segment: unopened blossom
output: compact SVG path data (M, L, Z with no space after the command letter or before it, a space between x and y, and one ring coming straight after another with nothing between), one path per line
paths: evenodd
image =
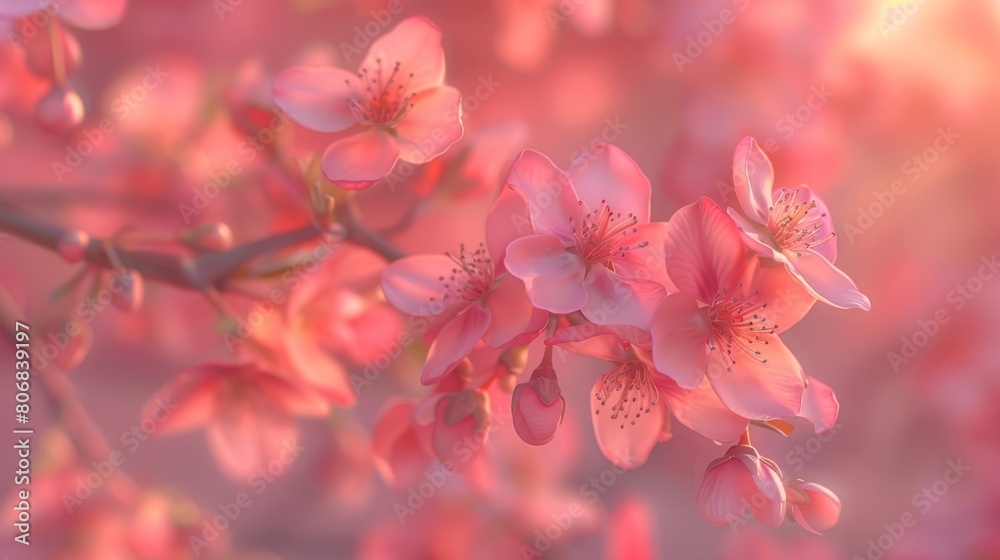
M842 508L840 500L832 491L822 485L797 479L785 485L788 504L788 517L808 531L818 535L836 525L839 520Z
M785 515L786 496L778 466L771 460L761 456L755 448L745 442L730 448L725 455L709 464L697 497L698 509L702 516L713 525L724 526L735 522L748 513L766 526L779 527Z
M517 385L513 392L511 402L514 428L521 439L531 445L543 445L553 439L565 413L565 399L561 394L559 384L551 362L551 346L546 351L546 357L543 362L533 373L529 381Z

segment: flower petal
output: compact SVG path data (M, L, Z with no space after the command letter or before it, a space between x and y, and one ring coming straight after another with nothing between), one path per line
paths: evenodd
M755 221L766 224L770 213L774 175L772 164L767 156L752 137L746 137L741 140L737 146L733 159L733 176L735 192L744 214Z
M627 343L643 346L647 346L652 342L648 332L636 327L625 325L602 325L586 323L560 329L551 337L545 340L546 344L558 346L569 352L604 360L621 363L630 359L627 349Z
M565 173L555 166L549 158L538 152L531 150L524 150L517 156L508 173L505 184L521 193L528 206L533 230L537 234L549 234L558 237L566 247L574 247L576 243L574 228L580 224L581 212L580 204L569 178Z
M625 419L622 415L613 413L610 406L601 406L604 399L604 378L609 372L599 377L592 389L590 395L591 415L596 437L600 448L607 459L620 468L629 469L637 468L645 463L649 454L657 442L662 430L665 407L662 401L650 407L650 411L637 420ZM617 396L613 395L609 398L613 399Z
M832 306L844 309L857 308L867 311L872 307L869 298L860 292L854 282L842 271L825 258L822 254L811 250L807 250L795 255L786 252L788 270L814 297Z
M712 303L722 285L727 285L737 270L743 263L746 250L738 229L732 219L713 202L705 197L697 202L679 209L670 220L666 234L665 251L668 275L679 290L692 296L704 303Z
M640 249L627 251L614 257L615 272L624 278L635 278L652 280L664 286L669 293L676 292L677 288L669 277L666 265L667 261L664 251L664 246L669 225L665 222L648 222L635 225L636 232L629 235L629 244L634 247L642 243L648 244Z
M801 367L793 355L777 336L761 332L755 340L763 349L760 356L749 356L734 348L730 356L722 346L708 352L707 375L722 402L735 413L749 419L766 420L797 415L801 411L804 388L804 379Z
M76 27L83 29L95 30L108 28L120 22L125 12L127 5L127 0L70 0L66 2L58 2L59 6L58 11L60 19Z
M589 210L595 210L604 200L614 213L634 214L642 224L648 222L650 214L651 188L649 180L632 159L621 148L611 144L605 144L604 149L585 152L575 159L567 171L568 175L578 197Z
M259 401L253 405L247 404L229 409L227 413L209 426L206 433L212 453L222 470L231 477L237 480L244 480L279 456L286 447L295 443L298 435L298 431L291 417L286 413L276 408L262 406L263 402Z
M533 233L527 205L523 197L511 189L502 189L486 217L486 243L488 251L493 260L496 275L498 276L506 270L505 259L508 245L516 239Z
M651 332L653 343L653 360L656 370L672 379L685 389L697 388L705 377L707 345L711 331L707 308L701 308L693 297L683 293L677 293L668 295L656 309L652 319Z
M667 294L666 289L660 284L654 281L635 278L624 278L602 266L594 265L586 277L586 283L588 294L588 300L581 310L590 321L600 324L626 324L648 329L653 313L657 305Z
M824 433L830 430L835 426L840 406L834 391L828 386L812 377L808 377L808 385L803 396L802 409L799 415L809 420L814 426L816 433Z
M380 414L372 434L372 449L375 466L389 485L395 488L403 488L420 482L433 458L426 453L410 421L415 405L409 401L395 400L389 402Z
M842 508L840 499L832 491L821 485L809 482L801 482L797 484L808 498L809 504L791 504L793 516L797 523L807 530L818 535L836 525L839 520Z
M441 42L441 33L435 25L423 17L412 17L404 20L389 32L375 40L361 64L359 71L367 69L369 75L376 76L380 70L386 75L391 72L397 62L400 66L398 75L407 77L407 93L417 93L442 85L445 77L445 60Z
M321 132L337 132L345 129L358 122L350 109L350 101L354 94L354 88L346 83L355 79L354 74L343 69L332 67L320 68L297 67L284 70L275 78L272 90L275 104L297 123L309 129Z
M486 296L485 306L491 315L490 325L483 337L483 342L494 348L507 348L524 344L538 335L548 322L548 312L534 307L529 300L523 281L511 275L507 275L501 279L494 289Z
M705 437L718 442L731 442L739 438L748 425L748 420L734 413L723 404L707 379L703 378L700 384L694 389L683 389L667 376L654 377L658 388L666 400L669 409L679 422Z
M800 321L814 306L816 299L797 281L790 275L785 266L779 264L767 266L758 259L751 259L740 272L744 285L751 286L751 290L757 292L759 300L767 303L766 315L776 334L782 333Z
M443 327L430 347L420 382L427 386L436 383L456 365L468 355L480 340L489 326L491 318L490 312L477 305L471 305L468 309L456 317Z
M356 134L342 138L330 145L323 154L322 169L324 175L332 182L343 188L351 190L360 190L370 187L386 176L393 168L399 156L399 150L395 139L378 128L370 128Z
M464 300L450 298L446 301L444 297L445 291L445 284L455 273L456 263L445 255L416 255L397 260L389 264L382 273L382 289L387 300L395 307L405 313L421 316L434 316Z
M554 313L570 313L581 309L587 302L588 293L585 283L586 268L583 259L578 255L566 251L559 239L550 235L531 235L514 240L508 247L505 263L509 272L524 281L527 292L534 306Z
M423 164L442 154L463 136L463 126L461 118L461 96L458 90L449 86L444 86L427 90L414 97L410 102L412 107L395 127L401 158L411 163Z
M791 189L783 188L773 194L774 201L783 195L788 198L788 205L804 207L815 206L807 210L810 228L820 226L811 234L814 240L826 240L810 245L810 249L821 254L832 263L836 261L838 250L836 235L831 213L826 203L811 189L804 185Z

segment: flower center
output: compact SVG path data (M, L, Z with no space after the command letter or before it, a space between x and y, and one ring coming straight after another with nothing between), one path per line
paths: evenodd
M744 291L741 282L730 292L727 288L718 294L710 307L709 314L712 333L709 342L710 351L720 350L728 371L732 371L732 366L740 359L748 357L766 365L767 359L762 357L761 349L769 344L767 339L762 340L761 335L772 335L779 325L768 322L766 302L761 301L759 291L749 294Z
M494 269L490 258L482 242L474 252L468 252L464 244L460 245L460 254L456 257L450 253L445 253L457 266L451 270L450 277L440 276L439 279L443 284L441 300L446 303L452 303L458 301L475 301L488 292L492 287L494 279Z
M791 191L786 188L782 188L779 197L770 208L767 226L778 246L783 249L794 252L797 256L801 256L801 251L807 250L814 246L825 242L836 235L832 232L824 237L817 239L817 235L823 227L822 218L826 217L826 213L818 213L815 200L809 200L804 202L797 200L798 188Z
M361 95L349 100L351 110L358 122L364 125L377 125L390 128L398 124L413 106L414 93L407 94L407 86L414 73L409 73L406 83L398 82L401 63L396 61L390 72L383 72L382 58L376 58L374 70L363 66L356 74L360 86L354 89ZM351 87L350 78L344 81Z
M638 219L632 212L623 217L621 213L614 213L605 200L602 200L598 209L585 215L580 224L573 223L575 218L570 217L572 230L577 242L577 248L580 254L589 264L602 264L613 269L613 258L624 257L627 252L645 247L650 243L636 238Z
M621 419L620 429L624 429L627 423L634 427L643 415L651 413L651 407L657 406L658 390L653 381L648 367L640 362L630 361L601 376L601 387L594 397L600 400L600 407L593 412L599 415L601 411L606 409L610 402L611 406L610 417L615 420Z

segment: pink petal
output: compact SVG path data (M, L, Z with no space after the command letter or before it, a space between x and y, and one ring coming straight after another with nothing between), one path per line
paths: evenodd
M316 343L315 339L290 330L286 334L284 346L285 354L288 361L287 365L291 370L287 374L314 390L332 403L342 406L353 406L356 398L346 370L340 363Z
M495 272L498 276L506 270L505 261L508 246L513 240L533 233L527 205L523 197L511 189L502 189L486 217L486 243L489 254L493 257Z
M569 352L614 362L621 363L629 360L630 356L627 349L628 344L643 345L648 345L652 342L648 332L636 327L625 325L602 325L585 323L560 329L551 337L545 341L546 344L558 346Z
M491 318L490 312L477 305L470 305L467 310L456 317L442 328L437 337L431 345L421 378L421 384L430 385L436 383L456 365L469 354L482 337L489 326Z
M380 414L372 434L372 448L375 465L388 484L395 488L403 488L420 482L432 459L424 450L410 422L410 417L415 407L414 403L407 401L391 401Z
M0 0L0 17L8 18L12 19L27 15L46 8L55 0Z
M791 276L784 265L765 266L757 259L751 259L741 271L740 275L743 279L744 285L750 286L753 291L759 292L759 300L767 303L766 316L774 328L775 334L780 334L800 321L812 308L816 300L802 285Z
M804 379L801 367L788 349L777 336L760 332L758 341L763 349L760 356L749 356L735 349L731 358L726 355L724 347L720 346L708 353L707 373L713 387L724 404L736 414L751 419L765 420L798 415L801 409L804 386Z
M792 513L796 522L809 531L818 534L835 526L839 520L842 508L841 502L838 496L824 486L809 482L800 482L799 486L809 499L809 504L792 504Z
M321 68L297 67L284 70L275 78L272 91L275 104L297 123L309 129L321 132L339 132L358 122L350 109L350 101L355 95L354 88L346 83L355 79L354 74L343 69L331 67Z
M108 28L120 22L126 9L127 0L71 0L67 2L57 1L59 18L67 23L79 28L95 30Z
M428 90L416 96L410 101L411 107L404 118L395 127L401 158L405 161L417 164L425 163L442 154L463 136L463 125L461 119L461 96L458 90L449 86L445 86Z
M663 286L671 293L678 291L668 274L666 265L667 261L664 251L664 246L669 226L667 222L648 222L635 225L636 232L629 236L629 243L633 245L639 242L645 242L649 245L638 250L627 251L622 255L616 255L614 259L615 272L624 278L636 278L655 281Z
M568 176L554 165L548 157L533 150L524 150L517 156L508 173L506 184L521 193L529 208L533 231L537 234L549 234L559 238L565 247L573 247L577 244L573 229L580 224L582 214L578 199Z
M604 200L612 211L623 215L634 214L642 224L648 222L650 214L651 187L648 179L635 163L625 152L615 145L606 144L605 149L595 152L585 152L574 161L566 172L578 197L589 210L597 209Z
M860 292L854 282L842 271L820 254L811 250L801 252L798 256L786 252L788 270L816 298L832 306L844 309L857 308L867 311L872 307L869 298Z
M705 437L718 442L730 442L738 439L748 425L748 420L730 411L721 401L708 380L703 378L701 384L695 389L683 389L668 377L656 378L656 383L667 403L669 409L679 422Z
M705 197L697 202L679 209L670 220L666 236L665 249L668 274L679 290L693 296L703 303L712 303L722 286L728 284L744 261L745 247L738 229L732 219L713 202Z
M731 457L723 457L713 462L707 469L697 496L698 511L711 525L724 526L735 522L743 515L750 503L750 499L758 492L752 476L741 461Z
M594 265L586 277L588 300L581 310L590 321L600 324L626 324L648 329L656 306L667 294L666 289L660 284L651 280L643 280L635 278L624 278L612 272L603 266Z
M245 480L254 472L264 467L272 460L278 460L283 450L289 448L293 449L298 436L298 431L290 416L280 411L259 406L240 406L210 425L206 433L212 453L223 471L236 480Z
M598 378L590 393L591 416L597 441L601 450L607 459L619 467L626 469L634 469L644 464L660 436L666 410L662 401L651 407L649 412L636 419L630 418L626 419L623 414L615 414L612 410L612 406L620 393L614 393L605 399L603 381L607 373ZM602 406L602 401L607 401L607 406Z
M493 290L486 296L485 306L491 315L490 325L483 337L483 342L495 348L506 348L525 344L538 335L548 322L548 312L534 307L530 301L522 281L512 275L507 275L501 279Z
M445 76L445 63L444 52L441 45L441 33L430 21L421 17L412 17L404 20L388 33L375 40L361 64L361 69L368 69L368 75L376 76L380 69L384 76L390 73L397 62L401 65L397 75L402 76L408 93L419 93L425 90L441 86Z
M839 403L833 389L812 377L808 377L808 386L804 392L800 415L813 423L816 433L825 433L834 427L839 413Z
M382 273L382 288L387 301L399 310L412 315L425 316L438 315L446 309L465 301L451 297L445 302L445 285L454 274L453 270L458 266L446 255L418 255L403 258L390 263Z
M774 177L773 168L769 159L753 138L747 136L738 143L733 159L733 176L735 192L744 214L758 222L766 224L770 210Z
M153 418L156 422L156 434L161 435L179 433L207 423L213 418L217 411L217 399L219 392L219 383L231 376L238 375L249 366L245 364L206 363L179 373L170 383L156 392L143 406L141 418Z
M345 189L358 190L369 188L383 178L392 170L399 156L399 150L395 139L381 129L373 127L353 135L342 138L330 145L323 154L322 170L327 179Z
M668 295L656 309L652 319L651 332L653 343L653 361L657 371L668 376L685 389L694 389L700 385L705 376L707 346L711 330L707 308L700 308L697 301L692 297L682 292Z
M527 292L534 306L555 313L570 313L581 309L587 302L588 292L585 283L586 268L583 259L578 255L568 252L558 238L551 235L531 235L514 240L508 247L505 263L509 272L524 281Z
M514 428L521 439L532 446L544 445L553 439L562 420L565 409L565 400L558 392L558 385L554 378L534 378L528 382L517 385L512 396L512 411ZM546 392L540 385L554 385L556 399L543 399L539 394L539 390Z
M811 250L821 254L832 263L836 261L838 250L836 235L831 213L826 203L815 193L809 188L803 185L792 189L783 188L773 194L775 201L784 192L786 196L790 196L791 204L804 206L815 205L815 207L809 210L807 216L811 217L809 224L810 228L816 225L820 226L814 233L812 237L815 241L826 240L809 246Z
M775 243L771 233L767 231L766 226L752 222L743 217L738 211L732 208L728 208L727 213L733 220L739 229L744 241L749 249L755 253L763 257L785 262L784 256Z

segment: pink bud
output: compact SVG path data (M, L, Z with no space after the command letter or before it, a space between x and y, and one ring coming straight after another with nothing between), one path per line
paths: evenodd
M748 445L735 445L722 457L712 462L707 469L698 496L698 508L701 515L713 525L722 526L736 522L748 512L760 522L771 527L779 527L785 514L785 491L781 481L780 470L774 462L760 456L756 449Z
M565 399L561 396L558 382L554 375L539 374L539 370L551 370L551 367L541 366L532 376L530 381L517 385L512 396L512 411L514 428L523 441L531 445L544 445L553 439L562 421L565 410Z
M52 40L50 33L39 33L25 43L25 64L32 73L40 77L53 81L57 79L53 55ZM82 58L82 51L79 43L75 36L53 18L52 24L62 51L62 61L65 77L72 77L79 69Z
M76 263L81 261L85 256L87 248L90 242L90 238L87 233L79 230L74 230L66 233L60 240L57 247L57 251L68 263Z
M57 86L40 99L35 109L35 118L38 124L49 133L59 135L67 133L80 124L83 120L85 112L82 100L75 91Z
M433 452L442 463L449 464L452 470L462 469L470 463L472 459L484 446L488 436L491 419L488 394L479 390L465 390L442 397L436 404L432 440Z
M216 223L201 225L181 232L178 239L185 245L197 251L220 251L225 250L231 247L233 243L233 236L231 230L227 224L223 223Z
M112 284L112 301L116 307L125 312L132 312L137 310L141 307L144 296L144 282L142 277L136 270L124 270L113 273L114 278ZM117 284L119 289L115 290L115 284Z
M797 479L785 486L790 512L790 517L806 530L818 535L836 525L839 520L842 507L839 498L830 490L818 484Z

